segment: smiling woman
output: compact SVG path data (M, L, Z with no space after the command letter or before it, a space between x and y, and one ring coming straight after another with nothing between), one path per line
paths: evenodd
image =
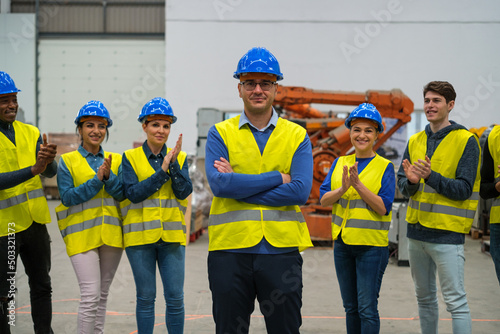
M187 206L187 197L192 191L192 185L188 171L187 155L182 150L182 134L178 138L175 147L169 149L166 145L171 126L177 120L167 99L157 97L145 104L138 118L148 138L141 147L125 151L123 155L123 172L124 188L127 199L121 205L124 218L123 229L125 250L131 266L137 291L136 314L138 333L153 333L155 314L156 283L155 272L158 265L163 286L167 309L165 320L169 334L183 333L184 325L184 298L183 294L185 246L186 242L186 228L184 216Z
M372 104L364 103L351 112L344 125L350 129L350 137L355 150L354 154L337 158L334 162L320 189L320 201L323 206L332 206L332 235L334 242L334 257L337 276L346 313L347 333L378 333L380 329L380 322L377 305L383 275L388 262L388 233L391 220L391 212L395 189L394 167L390 161L378 155L372 150L378 135L384 129L380 113Z
M78 113L75 122L82 141L78 150L61 155L57 177L61 203L56 209L58 224L79 283L81 296L81 300L78 315L78 333L103 333L108 292L123 252L121 217L118 202L124 199L122 185L120 178L121 155L103 151L101 144L106 137L109 128L113 124L108 111L100 101L93 100L84 105Z
M81 122L78 126L78 130L80 135L82 139L82 144L83 148L92 153L97 154L100 148L102 142L106 136L107 132L107 122L104 118L100 117L87 117L87 119Z

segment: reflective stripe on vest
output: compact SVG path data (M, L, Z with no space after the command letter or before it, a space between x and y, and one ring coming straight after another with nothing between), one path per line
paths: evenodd
M266 220L279 222L283 222L296 221L305 222L305 220L301 214L298 214L294 211L270 210L263 210L261 216L261 212L256 210L239 210L220 214L214 214L210 215L209 220L209 226L220 225L236 222L247 221L257 221Z
M414 199L410 198L408 206L415 210L419 210L425 212L431 212L463 217L469 219L473 219L477 211L473 210L463 209L450 206L436 204L430 203L421 203ZM419 185L418 191L421 191L422 193L437 194L435 189L428 185L424 186L422 182ZM480 196L478 192L473 192L469 199L478 201Z
M209 251L246 248L254 246L264 238L275 247L296 247L302 250L312 246L307 226L298 205L276 207L247 203L230 198L214 197L211 205L208 229L209 233ZM305 129L290 121L279 118L277 123L270 136L262 153L248 124L239 127L240 115L214 125L227 148L231 165L235 173L250 174L259 174L274 171L289 174L292 160L297 149L307 136Z
M27 202L28 198L32 199L40 197L45 197L44 191L41 189L36 189L31 191L30 191L26 194L27 193L23 194L3 200L0 201L0 210L8 208L22 203Z
M472 210L462 209L454 207L448 206L429 203L421 203L417 201L410 199L408 206L415 210L419 210L423 212L436 213L448 215L457 216L469 219L473 219L475 215L476 211Z
M162 224L160 220L156 220L154 221L135 223L129 224L124 226L123 229L124 234L134 232L140 232L150 230L158 229L162 227ZM182 231L186 234L186 226L181 223L180 221L176 222L172 221L173 222L163 223L163 230L168 231Z
M450 231L460 233L468 233L472 224L476 211L479 198L480 178L480 172L479 155L478 157L478 165L476 171L476 177L473 187L473 191L470 197L465 200L453 200L445 196L440 194L421 179L417 192L411 196L408 206L406 220L409 224L414 224L418 222L424 226L430 228ZM463 129L451 131L444 137L435 150L432 156L431 161L432 170L438 173L444 177L454 179L456 170L470 137L475 135ZM419 159L424 159L427 152L427 134L423 131L411 136L408 147L412 164ZM479 144L476 137L474 137L478 146Z
M99 217L69 226L66 228L60 231L63 238L71 234L88 230L97 226L100 226L104 224L112 225L120 227L121 225L121 220L115 217L107 216Z
M157 198L153 199L147 199L142 202L138 203L131 203L121 208L122 216L126 216L129 210L139 209L144 208L152 208L156 207L169 208L177 208L185 214L187 207L184 206L175 199L161 199L163 200Z
M356 219L349 219L346 223L346 227L368 229L385 231L389 231L391 222L389 221L379 221ZM349 209L353 209L358 208L365 209L370 211L375 212L363 199L348 200L341 197L338 202L342 208L346 209L349 204ZM342 217L336 215L332 215L332 222L337 226L341 227L343 221Z
M103 206L116 206L117 202L112 198L95 198L81 204L72 206L65 209L56 213L58 220L66 219L69 215L80 213L88 209L99 208Z

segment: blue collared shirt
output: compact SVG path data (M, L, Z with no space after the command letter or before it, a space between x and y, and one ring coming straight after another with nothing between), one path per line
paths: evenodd
M189 176L189 170L187 160L184 162L182 170L177 160L170 163L168 172L163 171L162 166L163 160L166 155L167 149L165 144L158 155L153 154L145 141L142 146L145 154L151 166L156 171L150 177L140 182L130 162L124 153L122 160L122 171L124 190L125 196L133 203L138 203L143 201L159 190L163 184L172 179L172 189L175 196L181 200L187 198L192 191L192 183Z
M115 175L111 170L108 180L99 180L97 176L97 171L104 161L104 152L101 146L97 156L85 150L80 144L78 151L86 160L89 165L96 173L93 178L90 179L78 187L75 187L73 178L63 158L59 161L57 176L57 181L61 202L68 207L86 202L93 198L102 188L103 184L106 192L118 201L125 200L122 184L120 180L121 166L119 168L118 175Z
M260 132L264 132L271 126L273 126L273 130L277 125L277 124L279 117L274 109L270 120L267 125L263 128L261 129L257 129L250 121L244 112L241 113L239 122L239 126L240 130L243 125L247 124L256 130ZM263 150L264 149L261 149L261 154Z

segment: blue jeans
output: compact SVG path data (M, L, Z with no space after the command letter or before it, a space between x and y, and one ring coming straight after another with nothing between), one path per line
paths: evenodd
M28 282L30 290L31 314L34 326L34 334L44 334L53 333L51 328L52 312L52 298L51 279L49 275L51 264L50 236L47 230L46 225L33 222L29 228L23 231L17 233L12 237L6 236L0 237L0 333L5 334L10 333L10 327L8 323L6 297L12 294L11 289L18 288L13 285L11 288L9 280L16 274L10 274L16 272L17 260L18 253L22 261L28 278ZM15 247L14 254L9 255L10 247ZM8 263L12 261L12 268Z
M334 258L337 277L346 314L346 321L347 333L351 334L364 333L379 333L380 329L380 320L378 310L378 299L383 276L388 263L389 255L388 247L382 247L355 245L346 245L340 237L334 242Z
M208 257L208 275L213 304L213 316L216 326L215 334L245 334L249 332L250 318L255 306L255 299L258 299L260 310L264 317L266 328L268 334L298 334L302 321L301 313L302 299L302 257L298 251L280 254L261 254L239 253L220 251L210 251Z
M436 279L436 270L439 277L443 298L447 306L447 311L451 313L452 319L453 334L467 334L471 333L471 319L470 310L467 301L464 284L464 265L465 261L463 245L447 244L438 244L409 239L409 259L411 272L415 287L416 295L418 303L421 331L422 333L431 334L438 333L438 324L439 318Z
M127 247L125 250L131 266L136 286L136 295L137 299L136 308L136 317L139 334L152 334L154 329L155 317L156 279L156 263L158 265L159 270L163 285L164 295L166 303L166 309L165 320L168 333L173 334L178 334L183 333L185 316L184 307L183 294L185 259L185 246L175 243L167 243L161 240L153 244L133 246Z
M499 282L500 284L500 223L490 224L490 253L492 257L495 266L496 274Z

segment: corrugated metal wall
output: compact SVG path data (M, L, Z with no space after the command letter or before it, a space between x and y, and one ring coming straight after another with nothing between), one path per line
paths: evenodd
M76 1L39 1L39 28L41 34L165 34L165 1L149 0L128 1L118 0L97 1L93 0L80 0ZM21 0L12 0L11 9L13 13L35 13L35 1Z

